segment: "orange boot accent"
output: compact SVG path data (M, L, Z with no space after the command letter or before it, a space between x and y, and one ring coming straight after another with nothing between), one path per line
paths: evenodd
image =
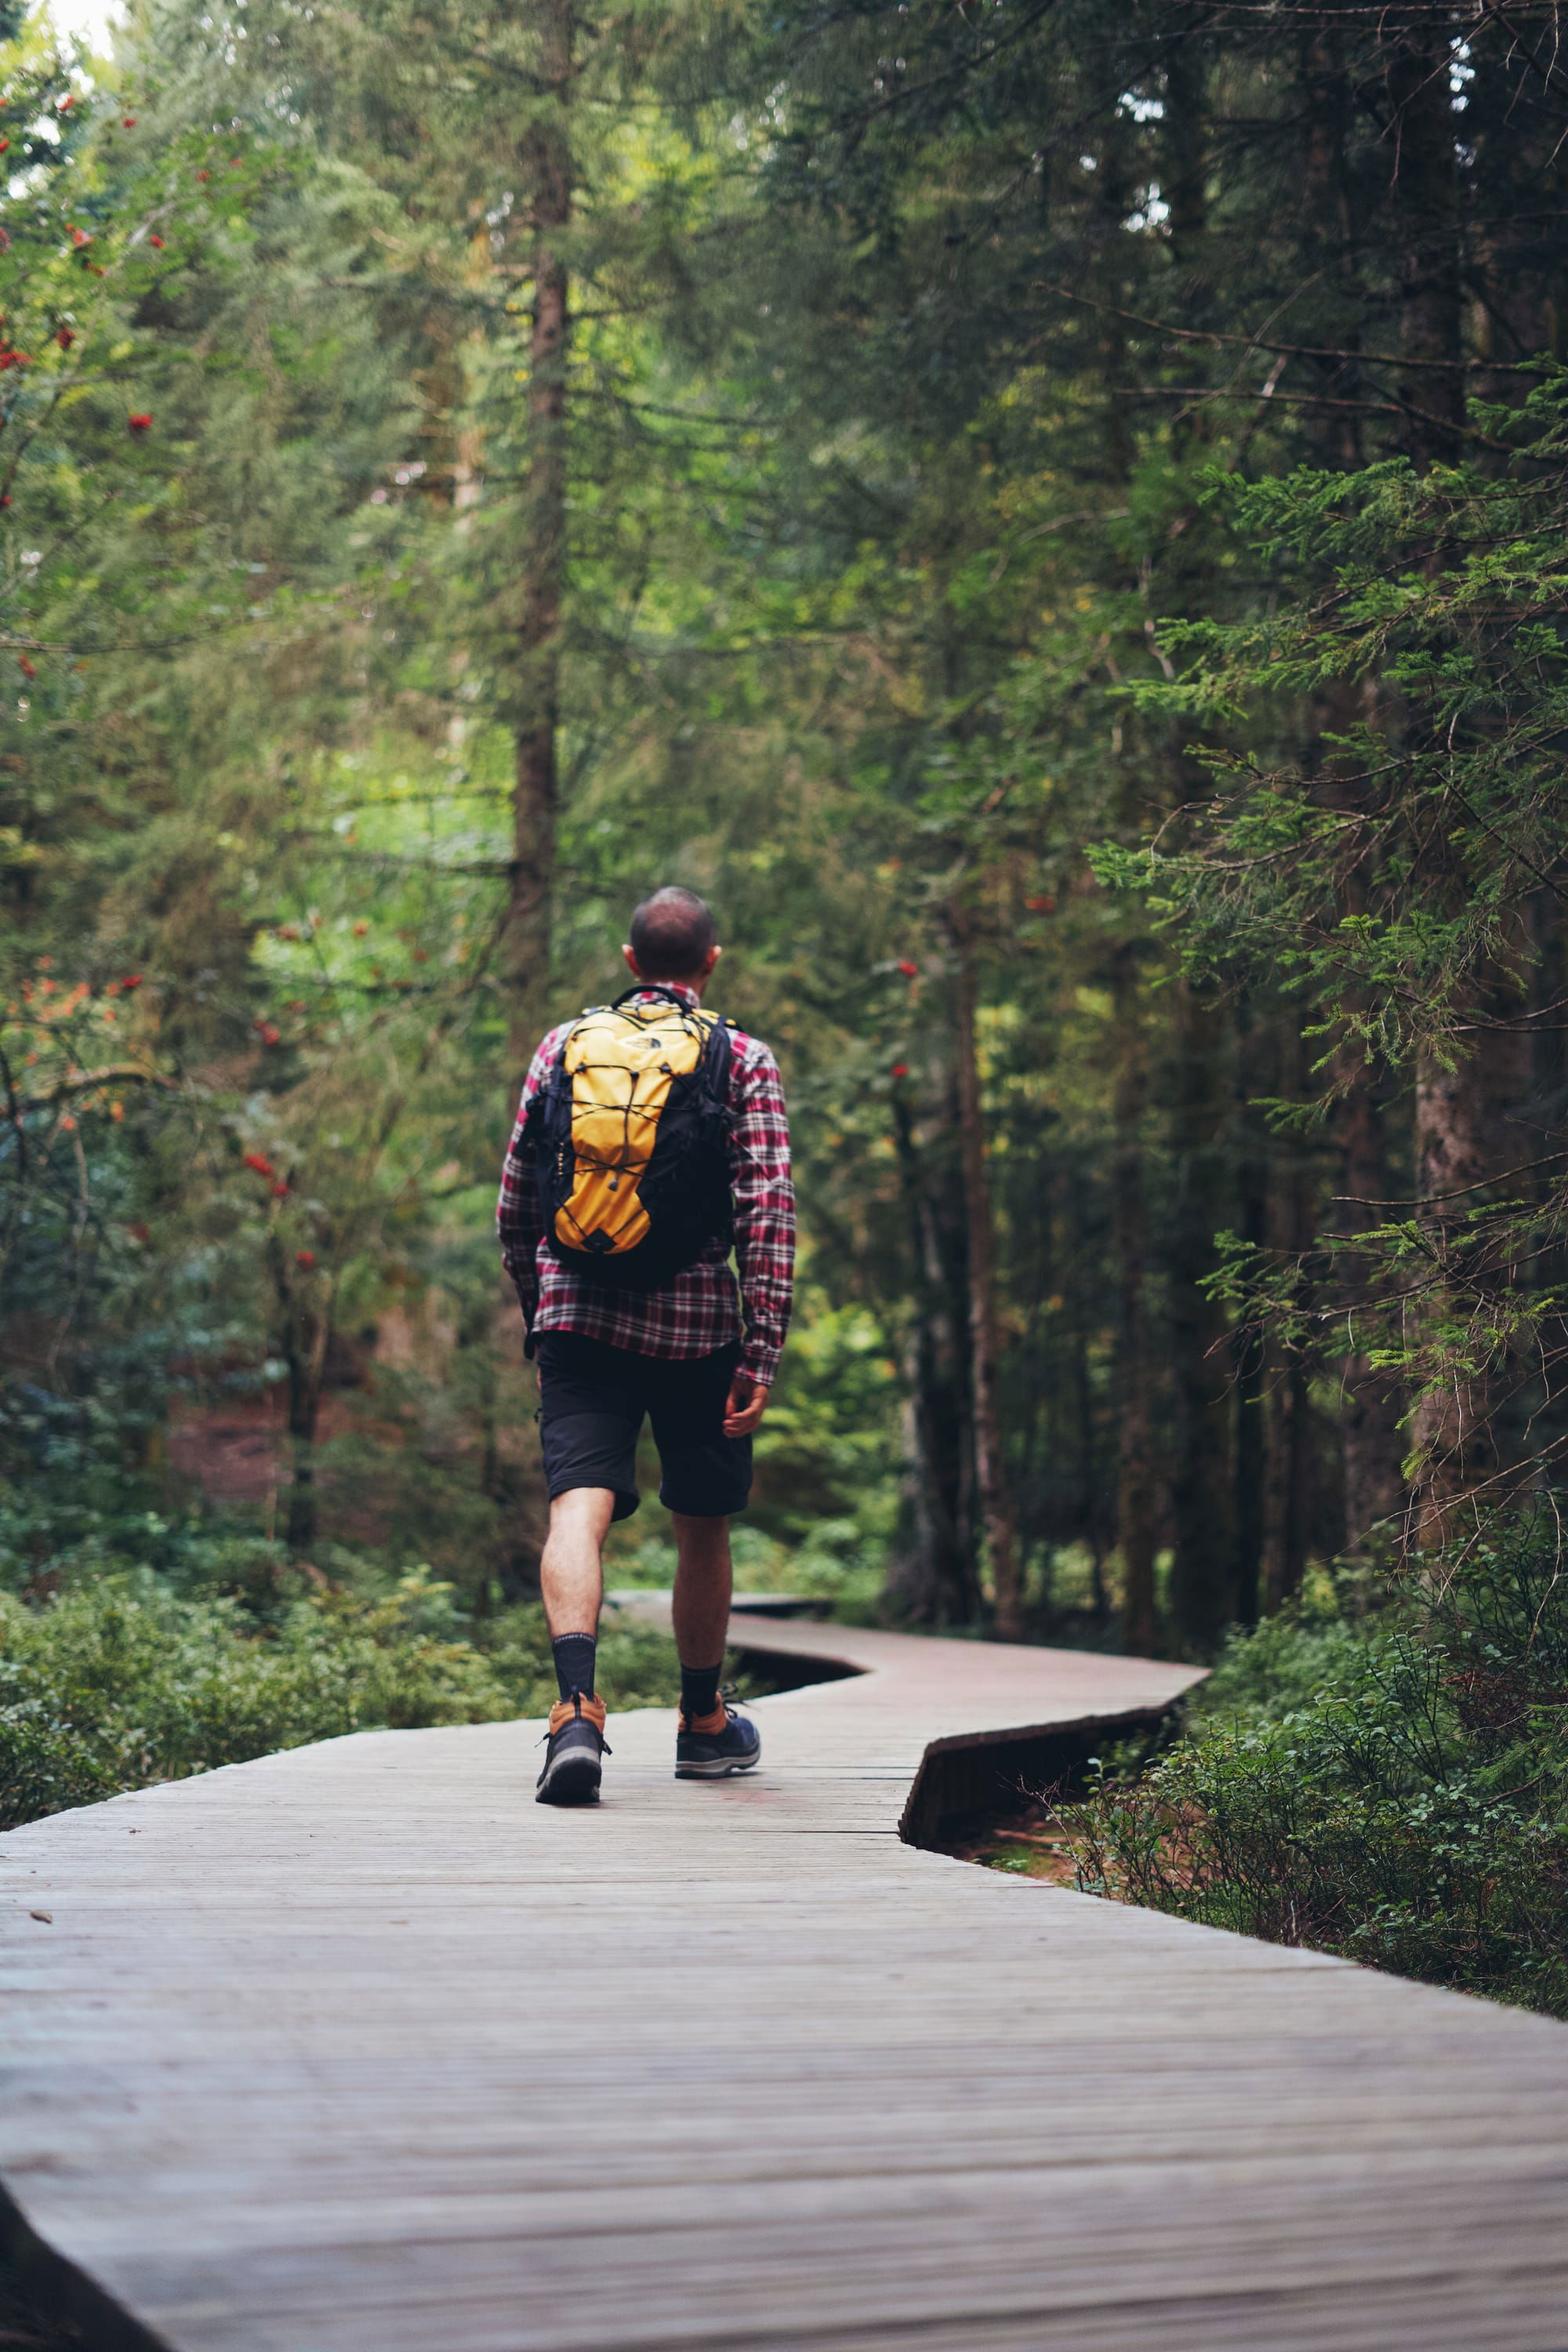
M680 1715L679 1727L681 1732L704 1736L716 1736L724 1732L729 1717L725 1704L721 1698L711 1714L694 1717Z
M571 1698L557 1701L551 1710L548 1727L549 1735L552 1737L567 1724L577 1719L586 1719L603 1738L606 1721L606 1706L601 1699L574 1692Z

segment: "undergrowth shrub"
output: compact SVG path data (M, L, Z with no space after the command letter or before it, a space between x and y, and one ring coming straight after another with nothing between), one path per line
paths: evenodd
M1279 1942L1325 1950L1404 1974L1568 2016L1568 1580L1553 1522L1532 1515L1433 1568L1429 1581L1391 1587L1369 1608L1364 1590L1342 1591L1338 1607L1306 1609L1234 1639L1182 1736L1135 1780L1120 1782L1108 1769L1081 1812L1075 1835L1079 1883L1084 1889Z
M397 1579L331 1585L271 1572L266 1547L251 1545L243 1561L226 1558L237 1580L230 1591L182 1591L145 1568L82 1573L40 1601L0 1592L0 1828L125 1790L361 1729L487 1721L544 1714L556 1695L548 1633L540 1607L518 1605L473 1628L459 1617L450 1590L421 1570ZM679 1667L667 1635L607 1616L599 1653L598 1688L613 1707L672 1703L679 1691Z

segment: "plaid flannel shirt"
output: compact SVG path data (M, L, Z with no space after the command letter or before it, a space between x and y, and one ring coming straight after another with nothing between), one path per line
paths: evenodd
M733 1033L729 1102L731 1122L730 1156L737 1282L726 1244L717 1238L668 1286L652 1292L628 1293L593 1285L555 1258L547 1245L532 1155L520 1150L529 1111L573 1024L566 1022L545 1036L531 1064L502 1176L497 1220L504 1263L518 1292L530 1340L544 1330L573 1331L645 1354L672 1359L700 1357L743 1338L742 1369L759 1383L773 1385L791 1313L795 1224L785 1104L777 1064L767 1045L740 1031ZM680 987L680 997L695 1007L697 992Z

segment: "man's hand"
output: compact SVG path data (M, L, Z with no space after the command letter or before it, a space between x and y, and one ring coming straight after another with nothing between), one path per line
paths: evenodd
M768 1385L758 1382L743 1371L737 1371L730 1387L722 1427L723 1434L730 1438L750 1437L757 1430L766 1408L770 1392Z

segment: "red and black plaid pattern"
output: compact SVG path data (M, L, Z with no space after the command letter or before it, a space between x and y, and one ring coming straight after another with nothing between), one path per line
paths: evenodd
M731 1171L738 1284L723 1244L716 1239L695 1263L658 1291L631 1294L595 1286L554 1258L546 1246L532 1155L509 1152L503 1169L497 1219L504 1262L516 1286L528 1331L567 1330L652 1356L684 1359L706 1354L743 1337L742 1367L754 1381L772 1386L790 1319L795 1225L786 1112L779 1069L769 1047L744 1033L734 1032L730 1084ZM519 1148L529 1109L564 1043L571 1023L555 1027L543 1040L531 1064L511 1140ZM697 992L681 987L678 993L695 1006Z

